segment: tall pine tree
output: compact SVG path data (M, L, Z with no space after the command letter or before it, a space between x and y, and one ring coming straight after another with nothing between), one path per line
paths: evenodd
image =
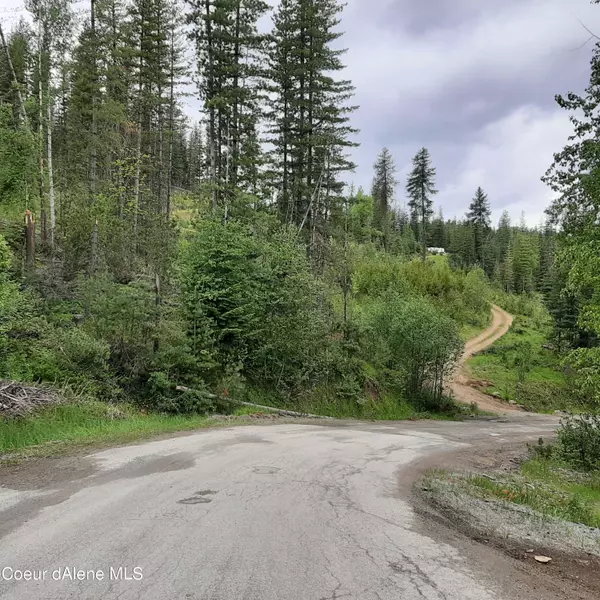
M378 157L374 167L375 172L373 180L371 194L374 199L375 204L374 209L374 225L382 232L383 244L385 250L389 250L390 224L390 217L389 213L394 201L396 191L397 181L395 177L396 169L394 161L390 152L387 148L383 148Z
M330 219L342 210L344 184L340 175L355 168L347 155L347 149L355 144L350 139L355 130L349 125L349 114L356 108L347 104L353 94L352 82L335 77L345 67L341 59L345 51L334 47L342 34L337 30L342 4L335 0L282 0L275 13L270 58L269 76L273 98L269 115L271 139L274 149L272 165L273 181L277 194L279 211L285 223L295 224L304 231L309 243L309 250L320 262Z
M478 187L469 208L467 215L467 219L473 230L475 253L476 260L481 267L484 263L484 250L486 239L491 223L491 211L488 198L481 187Z
M409 199L409 206L411 210L411 217L413 221L418 227L418 235L421 245L422 259L425 263L427 255L427 238L429 221L433 213L433 196L439 192L435 187L435 183L436 169L432 166L429 152L426 148L422 148L413 159L413 168L408 177L406 188L406 193Z

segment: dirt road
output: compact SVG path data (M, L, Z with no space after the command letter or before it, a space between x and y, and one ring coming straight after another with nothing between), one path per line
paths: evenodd
M467 385L468 378L468 370L465 362L475 354L490 346L509 331L514 318L508 313L497 306L492 305L492 325L477 336L466 343L465 350L453 382L449 385L454 395L458 401L468 404L476 403L480 410L502 415L523 411L515 407L511 406L481 392Z

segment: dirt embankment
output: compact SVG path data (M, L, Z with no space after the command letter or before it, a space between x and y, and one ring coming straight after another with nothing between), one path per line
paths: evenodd
M466 363L469 358L490 346L509 331L514 317L496 305L492 305L492 322L491 326L478 335L467 342L465 347L465 351L460 361L459 367L450 386L455 397L459 402L467 404L475 403L480 410L503 415L522 411L518 408L502 402L468 385L469 378Z

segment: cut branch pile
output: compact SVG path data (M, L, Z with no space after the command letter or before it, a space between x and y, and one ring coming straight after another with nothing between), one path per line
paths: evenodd
M31 412L36 408L60 402L58 396L49 389L27 386L21 383L10 381L0 381L0 417L9 418L23 416Z

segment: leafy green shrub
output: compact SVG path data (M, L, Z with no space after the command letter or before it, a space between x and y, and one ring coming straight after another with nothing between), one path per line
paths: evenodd
M511 294L497 291L494 297L495 302L506 311L515 316L523 316L531 319L532 325L537 329L547 326L551 319L548 310L544 304L541 295L536 293L528 294Z
M355 292L360 295L374 297L380 296L391 290L400 295L410 295L410 285L404 275L404 261L400 258L381 252L377 252L368 257L357 257L354 271L352 278Z
M294 391L313 386L334 374L335 368L329 357L333 345L331 326L333 321L330 304L321 285L312 274L304 250L299 244L295 235L269 222L249 225L231 220L225 224L213 220L198 223L196 236L189 242L182 256L182 286L192 350L196 353L204 352L213 357L218 366L213 374L214 380L240 372L251 382L273 387L279 391Z
M196 383L194 388L181 387L165 373L161 371L155 371L149 377L146 393L139 403L153 410L171 414L203 414L215 412L217 406L214 396L204 384Z
M165 412L186 413L196 410L203 412L211 411L211 405L204 400L204 377L215 364L210 355L204 352L193 352L186 330L186 323L182 311L174 301L156 303L156 294L150 281L136 280L128 284L118 283L104 276L84 281L79 288L86 314L82 328L89 336L105 345L109 349L108 364L119 384L143 406ZM176 390L177 386L187 387L198 392L181 393Z
M47 326L43 336L29 356L30 379L56 382L61 381L69 381L73 382L87 380L99 382L105 381L108 376L108 370L109 348L107 344L94 338L81 329L74 327L64 329L54 328Z
M492 294L489 282L484 271L480 268L476 268L469 271L464 278L464 286L462 294L463 305L468 313L465 318L468 323L469 317L473 322L473 324L480 324L482 314L487 317L489 313L490 308L489 304Z
M600 347L593 348L582 348L574 350L567 354L563 361L563 366L572 371L572 375L569 380L579 404L596 410L600 408Z
M403 388L407 397L417 399L426 399L427 403L440 407L443 403L443 385L445 379L453 369L464 348L456 323L448 317L440 313L431 303L419 298L403 299L396 296L388 296L372 306L366 317L368 333L372 338L372 346L371 351L381 365L400 374Z
M562 419L558 434L559 447L562 458L577 468L587 471L600 470L600 415L589 415L567 416Z

